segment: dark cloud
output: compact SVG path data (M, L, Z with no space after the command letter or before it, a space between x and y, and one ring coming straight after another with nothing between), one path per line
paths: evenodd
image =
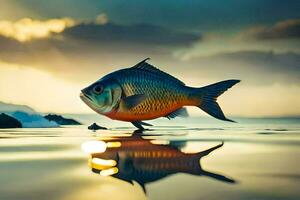
M4 52L7 51L7 52L14 51L12 52L22 50L22 46L23 46L21 43L16 40L2 36L0 34L0 47L1 45L0 51Z
M294 53L284 53L276 54L272 52L252 51L239 51L241 52L227 53L222 53L212 56L195 58L187 62L185 66L186 71L190 73L192 77L196 72L194 71L201 71L211 78L223 79L232 78L243 79L247 84L262 85L278 83L279 84L293 84L300 85L300 54Z
M92 23L87 24L83 23L66 29L63 33L64 36L78 39L82 40L86 40L96 42L103 44L118 44L139 45L162 46L187 46L196 41L201 39L201 36L196 34L180 32L158 26L146 24L132 25L128 26L118 25L111 23L100 25Z
M176 30L203 31L236 30L242 27L246 27L250 25L275 23L277 21L300 17L300 1L294 0L245 0L241 1L235 0L226 0L226 6L218 0L201 1L189 0L180 1L170 0L159 1L139 0L123 1L125 0L88 0L55 0L47 1L25 0L5 0L5 5L11 2L16 5L30 11L35 11L30 13L16 12L11 16L15 18L30 17L52 18L68 16L74 18L92 20L100 13L106 13L110 20L118 24L135 24L144 23L157 25L170 28L175 28Z
M264 26L257 27L251 28L242 33L242 37L247 38L252 38L261 40L272 39L285 39L296 38L300 38L300 19L289 19L291 20L282 21L275 24L275 25L270 27Z
M60 74L60 75L74 80L78 78L79 74L84 78L91 75L95 76L100 71L105 72L110 70L106 66L124 66L125 61L135 60L137 61L146 57L159 57L170 56L172 51L177 48L185 47L200 39L199 35L175 31L157 26L149 25L141 25L123 26L110 23L103 25L91 23L82 23L72 27L66 28L64 32L50 35L48 38L33 39L25 42L20 42L16 40L4 37L0 37L0 60L8 62L26 65Z
M192 80L211 79L216 81L226 79L240 79L247 84L254 85L267 85L276 83L281 84L300 84L300 54L294 53L280 53L253 51L243 51L231 53L222 53L215 55L195 58L185 61L180 60L173 56L171 52L151 51L149 49L137 48L128 49L127 44L125 48L121 46L111 48L107 47L108 42L102 45L100 41L93 44L95 40L82 39L83 41L69 37L62 39L58 38L35 40L25 43L21 43L11 39L0 37L0 43L2 48L0 50L0 60L25 65L50 72L61 78L73 81L86 81L95 80L112 71L125 67L131 66L142 59L148 57L152 58L151 62L158 67L178 77L183 80Z
M247 84L272 84L276 83L285 84L300 84L300 54L294 53L286 53L276 54L272 52L244 51L229 53L222 53L210 56L194 58L187 61L183 61L173 56L173 51L191 44L200 38L197 34L184 33L151 25L138 25L126 26L109 23L104 25L82 23L72 27L66 28L64 32L52 35L48 38L34 39L26 42L22 42L4 37L0 37L0 60L18 64L25 65L50 72L65 79L76 81L82 81L96 79L114 70L133 65L137 62L147 57L151 57L155 65L168 72L175 75L184 80L188 77L194 80L203 79L201 78L219 80L232 78L244 80Z

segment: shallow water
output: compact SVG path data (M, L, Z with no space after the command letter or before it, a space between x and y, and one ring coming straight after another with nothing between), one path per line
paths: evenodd
M300 123L299 119L240 119L238 124L226 123L212 123L208 121L192 118L188 120L156 121L150 131L134 132L133 128L127 124L116 125L116 122L102 122L112 128L108 130L93 132L87 130L85 126L79 126L45 129L0 129L0 199L67 199L77 200L88 199L181 199L185 200L192 199L231 199L300 199Z

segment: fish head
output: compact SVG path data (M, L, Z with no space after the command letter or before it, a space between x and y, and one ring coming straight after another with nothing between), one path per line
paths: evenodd
M122 93L122 89L120 85L115 81L111 80L101 80L100 78L100 80L81 90L80 98L93 110L98 113L103 114L110 112L117 108L120 102Z

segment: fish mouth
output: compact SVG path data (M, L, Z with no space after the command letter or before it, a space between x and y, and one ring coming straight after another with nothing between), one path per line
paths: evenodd
M92 102L92 101L91 97L90 97L84 93L82 92L80 93L80 97L84 102L84 100L88 100L88 101Z
M95 104L91 98L92 97L90 97L84 93L82 92L81 91L80 96L81 100L93 110L98 113L101 114L98 110L99 108Z

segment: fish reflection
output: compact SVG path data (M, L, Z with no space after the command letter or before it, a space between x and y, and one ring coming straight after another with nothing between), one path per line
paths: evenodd
M223 143L220 144L206 150L196 153L183 153L176 144L174 145L159 143L159 141L152 139L146 139L138 134L134 134L129 137L123 137L113 138L103 141L96 141L100 143L93 143L96 145L105 145L105 147L91 147L91 149L106 149L98 152L88 152L92 155L89 161L89 165L94 172L104 176L111 176L133 184L133 180L137 182L142 186L145 192L145 184L154 182L170 175L177 173L185 173L198 176L206 176L223 182L234 183L234 180L223 175L207 171L202 168L200 161L202 157L206 156L213 151L223 146ZM182 143L177 143L181 145L182 147Z

